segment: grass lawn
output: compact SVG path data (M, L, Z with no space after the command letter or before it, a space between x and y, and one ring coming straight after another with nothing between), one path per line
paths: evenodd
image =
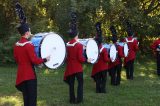
M121 85L119 86L111 86L110 83L110 79L108 76L107 81L107 93L105 94L99 94L95 93L95 84L91 78L90 75L92 66L90 65L84 65L84 102L78 105L79 106L160 106L160 78L155 75L156 64L155 63L152 57L152 61L150 58L146 57L145 58L141 56L139 59L140 61L135 60L135 75L134 80L126 80L125 75L125 71L126 70L122 69L122 78ZM50 70L49 72L45 71L45 69L41 69L37 70L38 84L38 106L75 106L70 104L69 103L68 85L64 82L63 83L63 78L64 66L59 69L54 71ZM21 106L23 105L23 101L21 93L17 91L15 87L14 88L16 71L16 66L12 65L7 65L9 66L1 66L0 69L0 106Z

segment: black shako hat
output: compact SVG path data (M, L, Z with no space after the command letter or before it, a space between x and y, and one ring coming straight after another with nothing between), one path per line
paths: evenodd
M99 46L101 44L103 39L102 36L101 23L99 22L98 21L95 25L97 33L96 34L95 40Z
M17 29L20 34L23 35L30 30L29 25L26 23L21 23L21 24L17 26Z
M77 36L79 34L77 26L77 16L75 12L72 12L71 15L71 20L69 24L69 31L67 32L69 36L69 37L73 38Z
M128 37L129 36L133 36L134 33L133 32L131 25L131 24L127 19L126 23L127 29L126 29Z
M18 31L21 35L23 35L30 30L29 26L26 21L26 17L24 13L23 9L19 2L16 2L15 6L15 10L19 18L19 20L20 24L16 27Z
M112 34L112 35L111 39L113 43L117 42L117 33L115 28L112 24L112 26L110 26L110 30Z

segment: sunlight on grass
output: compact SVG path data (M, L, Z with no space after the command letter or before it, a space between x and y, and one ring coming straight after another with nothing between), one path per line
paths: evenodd
M49 74L50 73L48 69L47 68L44 70L44 74Z
M125 71L122 71L121 74L121 78L124 80L126 80L126 75Z
M87 65L83 65L83 69L86 70L87 69Z
M22 105L22 101L20 100L21 99L16 96L6 96L4 97L0 97L0 106L21 106Z
M58 75L58 71L56 71L55 70L54 75Z
M155 78L157 77L153 74L151 74L150 73L149 78Z
M146 67L140 67L139 70L146 70Z
M40 100L37 102L38 106L46 106L46 101L44 100Z
M142 71L139 75L143 77L147 75L143 72Z

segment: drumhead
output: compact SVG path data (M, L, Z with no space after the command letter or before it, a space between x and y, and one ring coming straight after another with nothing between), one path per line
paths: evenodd
M124 43L124 56L127 57L129 52L129 49L127 43Z
M110 47L110 53L109 51L110 58L112 62L116 62L115 61L117 57L117 52L116 47L113 43Z
M99 51L98 46L95 40L91 39L89 39L86 46L86 52L87 58L89 58L94 59L90 62L93 64L97 62L99 55Z
M41 58L45 58L50 55L51 57L50 56L50 61L44 63L47 67L52 69L56 69L63 64L66 57L66 46L63 39L58 34L52 33L48 33L43 39L41 43L40 50L40 52Z

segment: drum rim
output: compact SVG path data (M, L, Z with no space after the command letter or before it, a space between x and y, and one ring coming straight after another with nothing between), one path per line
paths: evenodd
M94 63L90 63L90 64L94 64L97 63L100 56L100 52L97 42L93 39L89 39L95 41L97 45L98 49L98 57ZM88 39L87 43L87 45L89 41ZM86 50L87 52L87 47ZM87 54L87 53L86 52L86 54ZM87 58L88 58L88 57L87 56Z
M125 58L128 57L129 53L129 47L127 43L125 42L124 41L124 46L126 44L128 48L128 51L127 56L124 55ZM123 46L123 51L125 54L124 48Z
M65 62L67 54L66 45L65 41L64 43L65 47L65 56L63 62L58 66L60 67L55 68L51 68L47 67L47 66L44 62L43 65L49 69L55 70L59 68L61 67L59 66L62 66ZM40 43L39 51L40 53L39 52L41 59L42 57L41 56L41 45L43 41L46 36L52 33L55 34L59 35L63 41L64 41L63 37L56 33L52 32L51 32L47 34L45 34L47 35L43 37Z
M115 62L118 57L118 53L116 53L116 57L114 61L111 60L112 63ZM111 48L111 46L115 46L117 52L117 50L116 45L115 44L111 44L110 49ZM110 55L110 50L109 48L109 57Z

